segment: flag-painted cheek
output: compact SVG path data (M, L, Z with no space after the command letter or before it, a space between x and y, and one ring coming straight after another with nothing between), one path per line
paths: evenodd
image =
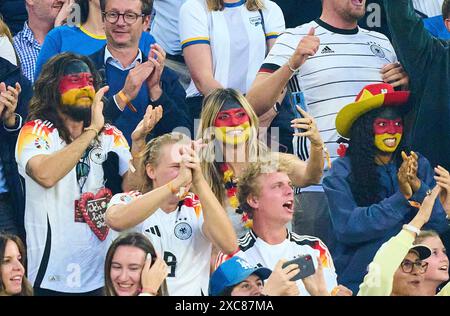
M68 105L91 105L93 100L95 96L95 90L93 86L93 81L91 73L80 73L78 74L73 74L67 75L62 77L59 86L59 91L61 95L61 100L63 104Z
M391 134L386 133L382 134L376 134L375 137L375 145L380 151L390 153L394 152L397 148L400 142L402 137L402 133Z
M61 93L61 98L62 104L67 105L87 106L91 106L95 96L95 91L93 87L88 86L80 89L73 89L69 90L62 94Z
M227 126L219 127L215 126L215 135L218 140L226 144L235 145L240 144L245 142L249 139L250 135L250 123L247 119L247 121L240 125L231 127Z

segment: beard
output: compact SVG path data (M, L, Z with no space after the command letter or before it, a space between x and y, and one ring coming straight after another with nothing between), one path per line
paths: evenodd
M59 108L62 113L68 116L75 121L79 122L82 121L86 123L90 122L91 116L91 107L79 106L73 105L69 105L61 104Z

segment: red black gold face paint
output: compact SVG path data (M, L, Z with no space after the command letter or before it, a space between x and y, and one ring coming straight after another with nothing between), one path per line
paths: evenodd
M83 62L77 61L68 65L65 70L64 74L59 83L59 91L61 95L61 103L65 106L91 107L95 94L93 75L91 73L88 66Z
M383 152L390 153L394 152L397 148L401 140L403 132L403 124L402 120L396 112L388 108L386 108L375 120L373 124L373 128L375 136L374 142L376 147Z
M214 122L215 130L215 134L217 139L225 143L234 145L242 143L248 140L250 133L250 120L248 115L244 108L240 104L234 100L231 99L226 101L222 107L220 112L218 113Z

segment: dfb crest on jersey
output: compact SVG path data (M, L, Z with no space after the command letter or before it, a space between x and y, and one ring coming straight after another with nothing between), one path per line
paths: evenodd
M382 48L382 47L375 43L372 43L370 47L371 50L374 55L379 57L381 58L385 58L385 54Z
M192 235L192 229L190 225L186 222L179 222L175 227L174 232L176 237L181 240L185 240L189 239Z

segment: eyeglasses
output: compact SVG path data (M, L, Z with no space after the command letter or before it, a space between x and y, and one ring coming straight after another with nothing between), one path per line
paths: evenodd
M421 274L422 274L426 272L428 265L428 263L426 262L420 261L420 260L413 262L407 259L406 259L402 261L401 266L403 272L408 273L412 273L415 267Z
M113 24L117 23L121 15L122 16L123 16L124 21L128 24L133 24L137 21L138 17L145 17L145 14L141 13L142 14L138 14L133 12L119 13L115 11L109 11L107 12L103 12L103 15L106 21L112 24Z

